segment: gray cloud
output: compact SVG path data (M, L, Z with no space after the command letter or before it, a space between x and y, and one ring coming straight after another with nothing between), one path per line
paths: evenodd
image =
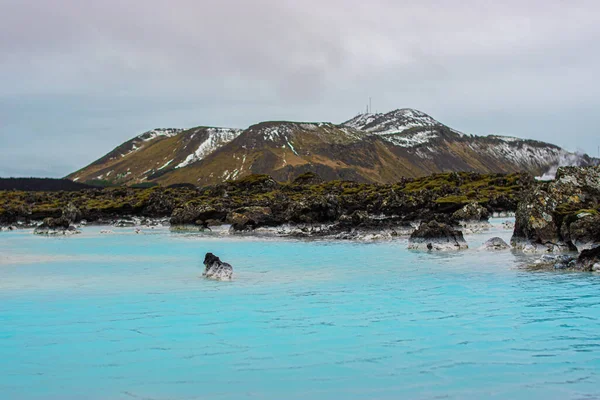
M266 119L327 120L342 121L362 110L369 95L379 111L402 107L418 107L457 129L479 134L502 133L551 141L571 149L580 148L596 153L600 86L595 76L600 66L600 54L595 50L600 34L597 18L600 6L596 1L452 1L264 0L247 1L141 0L95 2L75 0L0 0L0 145L3 150L0 175L37 174L63 175L89 162L135 134L157 126L221 125L242 127Z

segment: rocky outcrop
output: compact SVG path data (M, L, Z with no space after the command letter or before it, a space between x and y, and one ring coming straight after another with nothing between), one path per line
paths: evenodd
M562 254L557 255L553 254L545 254L538 259L534 261L530 268L537 269L552 269L559 270L576 269L576 259L570 255Z
M62 217L65 218L72 223L75 223L81 221L82 217L82 212L72 203L68 203L66 207L63 208L62 213Z
M173 230L183 230L202 231L208 228L212 221L224 221L227 214L227 212L210 205L202 205L198 206L188 204L174 210L170 220L171 228Z
M586 211L580 212L572 216L570 222L568 219L564 221L561 227L561 233L565 241L572 244L579 251L588 250L600 244L600 214L595 211Z
M463 236L462 232L454 229L450 226L445 224L433 221L421 224L418 229L413 232L410 237L408 247L409 249L430 250L454 250L467 249L468 246Z
M459 210L453 213L452 217L458 221L471 222L475 222L488 221L490 214L488 210L484 207L477 203L469 203Z
M220 280L231 280L233 275L233 269L231 265L227 263L222 262L218 257L211 253L207 253L204 260L205 270L203 273L203 276L209 279Z
M511 242L515 248L530 252L580 251L584 249L593 247L600 243L597 214L597 210L600 203L600 167L562 167L557 170L556 181L536 186L526 192L518 205L515 220L515 226Z
M600 272L600 246L591 249L587 249L582 251L577 260L576 265L578 269L585 271L589 271Z
M122 228L129 227L134 227L136 224L134 220L122 219L115 221L113 224L114 227Z
M228 213L226 221L231 224L231 229L235 231L243 231L252 230L264 226L272 226L277 225L277 221L274 219L272 211L270 207L251 206L253 207L248 207L240 208Z
M82 233L72 225L68 219L64 217L56 218L49 217L44 219L41 225L40 225L34 229L34 233L40 235L69 235Z
M153 191L149 197L147 206L143 209L143 214L149 216L165 215L169 215L173 212L174 208L173 202L170 197L166 195L162 189L158 189Z
M482 245L481 249L486 250L503 250L510 249L510 245L509 245L502 239L498 237L495 237L488 240Z
M324 181L320 176L313 172L307 172L300 175L294 179L292 183L295 185L314 185L323 183Z
M284 220L295 223L320 223L336 221L341 215L340 201L339 197L331 194L323 195L309 197L301 201L291 203L284 214Z

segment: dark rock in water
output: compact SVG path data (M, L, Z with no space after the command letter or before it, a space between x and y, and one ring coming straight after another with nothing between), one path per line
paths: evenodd
M234 231L238 231L251 230L263 226L275 225L271 208L267 207L253 206L251 207L247 207L236 209L228 214L226 220L231 224Z
M550 195L547 191L540 187L536 187L525 195L518 205L515 218L515 228L511 239L511 243L515 248L530 252L543 251L553 251L562 249L566 250L569 248L561 240L558 227L553 215L555 208L561 203L561 199Z
M227 263L222 262L218 257L211 253L207 253L204 260L205 270L203 276L210 279L221 280L232 280L233 269L231 265Z
M63 217L57 218L48 217L43 220L42 224L34 229L34 234L45 235L65 235L78 234L82 231L77 230L70 222L67 218Z
M533 263L532 268L564 270L562 269L572 269L576 268L576 262L575 258L569 255L555 255L547 254L542 256L537 260Z
M135 222L131 220L117 220L119 221L115 221L113 224L114 227L131 227L135 226Z
M72 223L73 223L81 221L82 217L82 212L72 203L68 203L68 205L62 209L62 217L65 218Z
M454 229L448 225L434 221L421 224L418 229L413 232L410 237L408 247L409 249L432 250L454 250L467 249L468 246L463 236L462 232Z
M452 217L459 221L475 222L484 221L488 221L490 215L488 210L484 207L479 204L474 202L466 205L459 210L453 213Z
M577 268L586 271L595 271L600 272L600 246L590 249L583 250L579 256L577 260Z
M578 251L588 250L597 246L600 242L600 215L596 213L582 212L574 216L575 221L571 222L570 220L564 221L561 230L563 237L575 246Z
M591 209L591 214L597 214L596 208L600 200L600 167L562 167L557 170L556 181L545 184L541 184L526 192L518 205L515 217L515 226L511 243L515 248L533 252L539 251L546 252L581 250L575 244L588 248L598 243L598 229L594 219L586 220L580 220L579 215L585 216L585 210Z
M502 239L498 237L495 237L488 240L483 244L482 249L489 250L505 250L510 248L510 246Z

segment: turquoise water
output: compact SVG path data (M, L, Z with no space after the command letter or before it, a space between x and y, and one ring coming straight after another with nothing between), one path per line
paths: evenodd
M511 252L491 253L475 249L486 239L497 234L507 239L511 232L500 230L466 237L472 249L458 254L433 254L406 250L406 240L366 243L213 237L156 230L137 235L130 229L114 229L114 235L99 235L99 227L87 227L81 236L65 238L40 238L26 231L0 232L0 399L393 399L405 398L600 399L600 274L532 272L517 268L525 260ZM231 283L201 280L203 255L209 250L233 265L237 276Z

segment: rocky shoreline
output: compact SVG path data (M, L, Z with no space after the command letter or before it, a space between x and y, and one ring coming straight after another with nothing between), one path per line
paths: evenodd
M257 175L219 185L202 188L188 186L146 189L116 188L52 193L0 192L0 224L4 229L35 228L34 232L41 235L67 235L79 233L86 223L140 229L167 227L176 232L207 232L226 229L233 235L250 235L270 234L282 237L357 240L375 240L409 237L409 249L434 251L457 250L469 248L463 235L485 231L490 227L489 218L515 215L514 229L509 221L503 227L514 231L510 245L495 237L482 247L487 250L508 250L545 255L533 267L540 268L586 270L600 270L600 260L595 250L600 243L599 231L600 175L598 167L565 167L559 169L556 180L551 182L537 182L527 174L485 175L470 173L440 174L418 179L407 179L395 185L360 184L351 182L323 182L314 174L304 174L290 184L282 184L265 175Z

